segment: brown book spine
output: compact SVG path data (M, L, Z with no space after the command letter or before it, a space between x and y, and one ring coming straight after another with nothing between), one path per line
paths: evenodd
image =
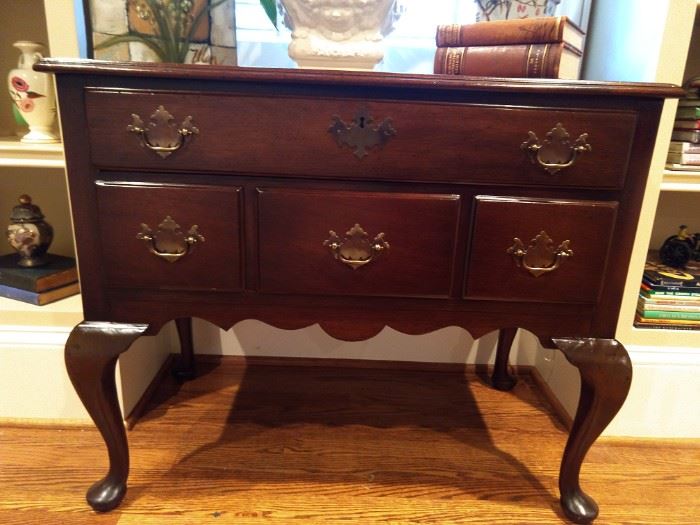
M497 46L449 47L437 48L434 61L434 73L443 74L498 77L543 78L558 78L559 66L564 43L557 44L532 44Z
M42 292L48 290L78 281L78 277L77 268L73 267L62 272L37 279L35 287L37 292Z
M436 43L438 47L448 47L519 44L563 42L564 28L568 25L581 35L583 33L565 16L559 17L528 18L511 20L480 22L472 24L460 24L438 25L436 33Z

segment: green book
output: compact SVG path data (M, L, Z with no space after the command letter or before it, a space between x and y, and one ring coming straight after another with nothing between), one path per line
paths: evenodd
M38 293L78 282L78 276L75 259L53 254L48 255L49 260L47 264L39 267L27 268L18 266L19 254L0 255L0 285Z
M644 310L638 312L643 318L652 319L674 319L683 320L700 321L700 312L675 311L657 310Z
M679 107L677 111L676 118L685 119L700 119L700 107L696 106L682 106L684 107Z

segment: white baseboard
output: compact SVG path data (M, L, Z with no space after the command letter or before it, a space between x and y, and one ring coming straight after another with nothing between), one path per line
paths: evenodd
M633 365L633 378L629 394L621 410L604 432L604 436L646 437L659 438L700 438L700 412L697 408L700 392L700 348L636 346L626 346ZM559 351L540 350L539 355L546 356L538 359L536 366L552 392L572 417L578 402L580 380L578 372Z
M633 380L628 398L617 416L606 430L605 435L669 438L700 438L700 412L698 405L700 398L700 348L626 346L633 365Z
M0 416L0 420L19 420L77 422L89 423L90 419L73 388L65 369L63 349L72 328L60 326L0 325ZM120 357L117 369L117 386L122 413L128 415L139 400L167 357L172 346L170 330L163 330L158 336L141 338L126 352ZM129 378L128 382L122 381L121 377Z

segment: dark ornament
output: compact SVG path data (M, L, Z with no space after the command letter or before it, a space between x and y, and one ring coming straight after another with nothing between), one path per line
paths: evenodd
M36 267L46 264L48 260L46 253L53 239L53 227L46 222L40 208L32 203L32 198L28 195L24 194L19 197L19 204L13 208L10 217L10 223L7 229L7 237L10 244L19 254L20 258L17 264L24 267Z
M682 269L692 260L696 261L700 260L700 233L690 234L687 229L687 225L680 225L678 234L668 237L662 245L659 251L660 261L670 267Z

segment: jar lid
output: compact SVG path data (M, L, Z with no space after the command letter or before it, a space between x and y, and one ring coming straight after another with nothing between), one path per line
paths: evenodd
M18 198L19 204L13 208L10 217L10 221L21 222L37 222L43 220L44 216L39 206L32 204L32 200L29 195L23 194Z

